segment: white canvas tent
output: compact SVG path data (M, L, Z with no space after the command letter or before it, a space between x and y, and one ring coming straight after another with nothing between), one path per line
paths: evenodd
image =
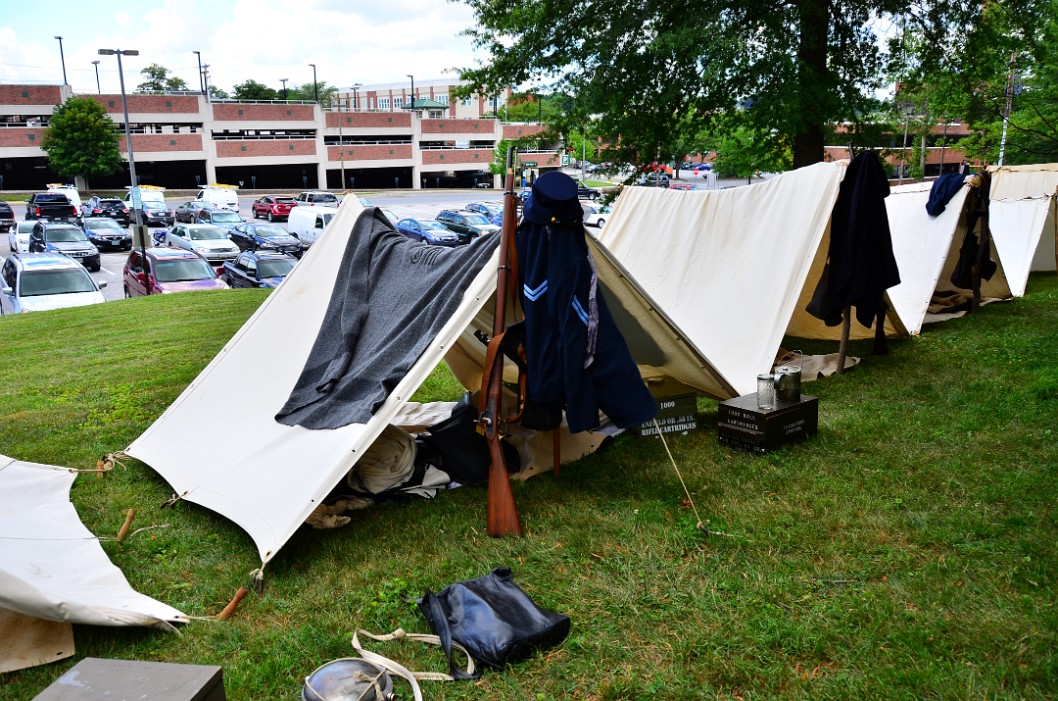
M1056 269L1056 239L1058 235L1058 163L1020 166L1003 166L990 168L991 180L989 211L989 224L994 243L1014 296L1024 295L1030 271L1052 271Z
M755 391L756 374L770 371L785 332L803 338L839 339L841 327L829 327L805 311L826 262L829 239L829 222L847 162L822 163L785 173L753 186L703 192L634 187L625 189L599 238L602 243L711 362L735 392L710 395L721 400ZM888 334L907 334L898 316L891 311L885 323ZM851 339L874 337L874 331L852 323Z
M186 614L134 591L120 570L112 564L96 538L81 522L68 496L77 473L67 468L24 462L0 455L0 673L64 658L73 654L71 623L110 626L148 626L172 630L172 624L189 620Z
M932 217L926 210L933 182L922 182L892 187L886 203L894 251L901 275L901 283L887 290L887 297L909 334L918 334L928 315L928 310L935 291L955 289L950 282L967 230L969 211L974 199L970 182L965 183L951 199L942 213ZM992 258L997 261L998 269L990 279L981 281L982 298L1003 299L1011 297L1002 259L997 256L993 245Z
M206 507L229 518L249 533L258 548L262 563L267 563L348 471L388 424L404 425L408 399L439 363L445 359L470 390L478 387L485 347L472 335L475 328L491 333L498 252L469 285L458 309L368 422L324 431L283 425L273 419L296 383L319 330L353 224L363 209L355 196L347 197L324 235L214 359L154 424L131 444L126 452L154 468L173 486L179 497ZM624 332L647 379L659 385L673 381L712 393L732 391L704 357L655 308L651 301L636 293L633 281L600 252L597 257L604 286L613 290L608 300L615 317L635 319L639 331ZM574 459L597 448L605 436L584 433L562 436L563 460ZM550 464L550 447L537 446L530 451L527 476ZM240 411L232 412L227 402L232 386L240 387Z

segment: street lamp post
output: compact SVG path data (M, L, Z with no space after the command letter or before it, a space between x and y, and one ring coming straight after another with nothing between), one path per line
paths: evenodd
M204 88L205 95L207 102L211 102L209 91L209 85L210 65L205 63L202 68L202 76Z
M63 81L64 85L67 84L67 77L64 58L63 47L62 43L63 37L57 35L53 37L59 41L60 55L61 62L62 66L63 76Z
M98 55L116 55L118 64L123 113L128 156L134 217L136 222L136 231L140 238L141 253L144 263L145 284L146 294L151 294L149 275L145 250L146 246L146 228L142 226L142 206L138 191L138 179L135 168L134 155L125 87L123 78L122 55L131 56L139 56L139 50L103 49L98 49Z
M410 78L411 82L411 108L414 113L415 101L415 93L414 78L412 74L405 74Z
M354 94L353 101L353 111L359 111L359 106L358 91L361 86L361 83L357 83L352 86L353 94Z
M197 50L193 51L197 58L199 78L200 78L200 89L201 93L207 97L208 100L208 95L206 91L203 76L203 70L201 58L201 52Z
M319 102L318 88L317 77L316 64L312 63L308 64L312 69L313 71L313 76L314 98L315 102Z
M345 170L344 165L344 145L343 124L344 116L342 102L340 99L338 102L338 118L339 136L340 158L341 189L344 191L346 186Z
M97 94L101 94L101 91L99 75L99 71L98 67L100 62L99 60L95 60L91 62L94 65L97 84Z
M280 80L282 84L283 96L283 100L286 101L287 99L287 91L286 84L288 80L288 79L284 78L282 79L280 79Z

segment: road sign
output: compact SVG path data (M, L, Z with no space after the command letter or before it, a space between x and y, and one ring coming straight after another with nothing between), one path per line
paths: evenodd
M131 197L134 209L142 209L142 204L141 195L139 187L133 187L130 189Z
M528 161L524 161L521 163L522 167L537 167L539 163L535 162Z

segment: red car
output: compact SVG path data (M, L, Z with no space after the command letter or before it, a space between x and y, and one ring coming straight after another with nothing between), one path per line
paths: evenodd
M284 220L288 219L290 211L297 204L295 198L287 196L267 195L259 198L252 205L252 213L254 218L265 218L270 222L278 220Z

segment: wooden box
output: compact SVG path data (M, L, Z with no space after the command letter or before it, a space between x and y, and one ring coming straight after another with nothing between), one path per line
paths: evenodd
M798 402L776 401L774 408L765 410L757 407L756 393L752 393L723 402L718 405L718 439L721 444L740 450L764 454L790 443L797 442L816 434L818 429L818 397L803 395Z
M155 701L225 701L221 667L214 666L93 658L84 658L37 696L33 701L112 701L140 699Z

